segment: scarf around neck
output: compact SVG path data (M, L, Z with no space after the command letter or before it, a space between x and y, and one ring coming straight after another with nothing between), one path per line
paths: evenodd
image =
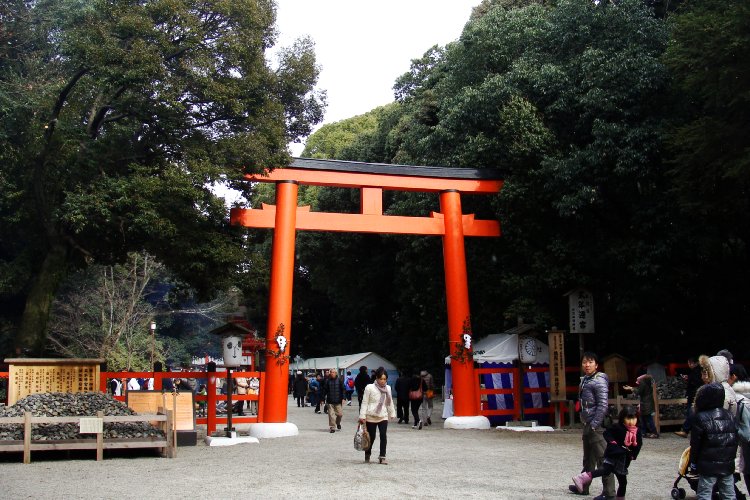
M380 399L377 406L375 410L379 415L383 408L384 403L388 406L390 406L392 402L392 399L390 387L386 383L385 387L381 387L377 382L373 382L374 387L380 391Z
M625 425L626 431L627 431L625 436L624 443L625 446L633 446L637 445L637 426Z

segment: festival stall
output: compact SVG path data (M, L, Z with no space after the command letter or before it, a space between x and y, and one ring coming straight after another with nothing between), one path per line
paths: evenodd
M501 425L510 420L523 419L531 419L546 423L553 421L549 416L550 402L549 387L550 383L548 346L537 338L533 325L521 325L502 333L489 335L476 342L473 347L475 366L480 378L480 391L482 402L482 414L488 417L492 425ZM446 394L451 394L451 358L447 355L445 363ZM516 409L515 400L520 394L523 389L523 406ZM517 387L516 382L523 372L523 384ZM445 409L450 414L450 400L446 400ZM519 358L520 352L524 357Z
M366 366L368 370L368 374L379 367L384 367L388 373L388 383L392 386L398 377L398 371L396 366L391 362L379 355L373 352L363 352L365 353L346 354L324 357L304 359L296 359L290 363L290 375L299 370L305 373L327 371L332 368L337 370L341 376L345 375L347 371L351 371L352 376L356 376L359 371L360 366Z

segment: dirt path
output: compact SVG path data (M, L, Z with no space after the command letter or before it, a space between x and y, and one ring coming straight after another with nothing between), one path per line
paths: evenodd
M0 490L4 498L64 499L83 498L151 499L228 498L294 498L369 497L423 499L489 498L496 499L582 499L567 492L570 477L580 469L581 454L580 431L535 432L444 430L440 416L441 406L436 404L432 426L419 430L392 422L389 426L388 465L364 464L363 453L353 450L352 439L356 425L357 403L344 409L343 431L332 434L328 432L326 415L315 415L311 408L297 408L290 399L288 419L299 427L300 435L295 437L263 440L259 443L225 447L206 447L200 440L198 446L179 448L176 460L144 456L132 458L108 458L98 463L93 459L33 461L29 466L4 459L0 466ZM640 457L631 465L627 497L633 499L669 499L672 484L677 476L677 462L688 440L665 433L660 440L647 440ZM599 482L592 485L592 493L601 493ZM681 485L694 497L684 479Z

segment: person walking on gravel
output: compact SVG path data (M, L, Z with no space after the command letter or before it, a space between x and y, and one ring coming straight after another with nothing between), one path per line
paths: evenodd
M424 383L423 401L421 408L421 414L422 416L420 420L426 425L432 425L431 417L434 405L433 406L434 391L435 385L433 376L426 370L421 370L420 375Z
M322 387L323 397L327 405L330 433L334 433L337 430L341 430L341 423L343 415L344 385L342 380L338 375L337 369L333 368L329 370L329 377L324 380Z
M367 372L367 367L363 365L359 367L359 372L355 378L355 387L358 397L359 406L362 407L363 396L366 386L371 383L370 378Z
M396 418L396 412L390 388L387 383L388 374L382 366L375 371L375 382L366 386L363 393L359 416L359 424L365 425L370 436L370 448L365 450L365 462L369 464L376 431L379 433L379 463L387 466L386 453L388 420Z

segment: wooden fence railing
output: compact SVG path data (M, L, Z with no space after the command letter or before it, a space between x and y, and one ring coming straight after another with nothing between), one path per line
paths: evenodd
M162 456L174 458L176 453L173 415L170 409L164 413L122 416L104 416L101 411L94 417L34 417L29 411L22 417L0 417L0 425L11 424L23 424L23 439L0 441L0 452L23 452L23 463L27 464L31 462L31 451L56 450L96 450L96 457L97 461L103 460L103 449L144 448L160 448ZM103 432L95 432L96 439L38 440L32 440L32 424L53 424L80 423L82 419L94 418L101 419L101 423L113 423L154 421L158 422L165 434L165 438L157 437L125 438L103 438Z

